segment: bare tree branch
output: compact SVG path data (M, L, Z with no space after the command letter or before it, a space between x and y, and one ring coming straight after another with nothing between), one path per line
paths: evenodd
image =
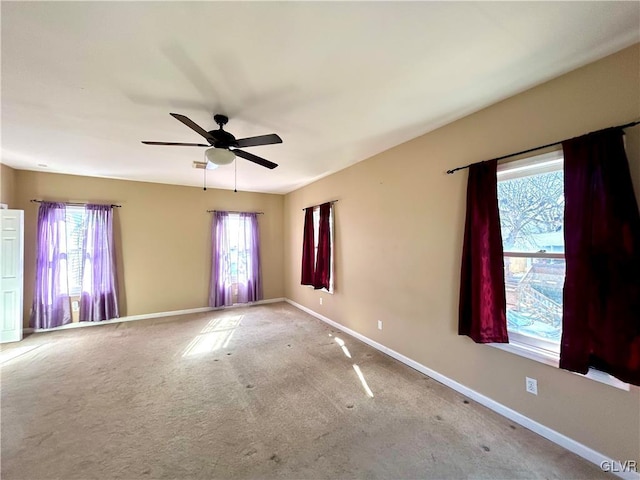
M498 196L504 249L538 250L541 246L537 240L539 234L550 233L560 231L563 225L564 207L563 176L562 171L557 171L502 181L498 182Z

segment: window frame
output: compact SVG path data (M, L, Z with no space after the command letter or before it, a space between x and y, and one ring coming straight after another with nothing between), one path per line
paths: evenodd
M554 172L562 171L564 161L562 149L555 149L550 151L499 164L497 168L497 183ZM552 357L559 354L560 342L554 342L515 332L507 331L511 341L511 337L520 345L527 349L541 353L545 352ZM514 251L503 250L503 264L507 258L548 259L565 259L565 252L527 251Z
M328 293L334 295L334 206L332 201L330 207L329 225L330 233L330 278L329 276L330 285L329 289L323 288L317 290L319 291ZM320 205L318 205L313 207L312 211L313 213L314 241L314 266L316 265L318 249L319 235ZM306 286L310 288L314 288L311 284Z
M498 164L497 171L497 182L533 175L547 173L563 169L564 161L563 153L561 148L554 148L552 150ZM493 343L488 345L559 369L560 344L546 340L508 331L509 344ZM591 368L588 373L584 375L572 372L577 375L597 381L627 391L631 390L629 385L604 372ZM503 251L503 260L508 257L519 258L530 258L565 259L565 252L525 252Z
M238 235L238 231L240 228L240 213L229 212L226 219L228 231L227 235L229 239L230 246L228 256L229 254L229 283L233 285L237 285L239 278L238 271L238 267L240 256L240 251L239 246L237 243ZM232 242L235 242L235 262L233 261L233 257L231 245ZM235 274L232 273L232 267L235 263Z

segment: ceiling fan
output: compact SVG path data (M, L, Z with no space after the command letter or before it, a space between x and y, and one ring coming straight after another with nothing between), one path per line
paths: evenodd
M236 139L231 133L224 131L223 127L229 120L227 116L219 114L214 114L214 120L219 126L218 130L207 131L185 116L180 114L172 113L169 114L199 134L207 140L210 144L142 141L143 144L151 145L180 146L212 147L205 151L206 160L216 165L225 165L231 163L234 159L236 155L257 164L270 169L275 169L278 165L270 161L258 156L239 149L240 148L282 143L282 139L276 134L272 134Z

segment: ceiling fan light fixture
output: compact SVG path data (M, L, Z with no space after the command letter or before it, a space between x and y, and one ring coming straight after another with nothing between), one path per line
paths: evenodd
M205 156L206 160L216 165L227 165L233 162L236 156L235 153L228 149L222 148L214 148L216 147L205 150Z

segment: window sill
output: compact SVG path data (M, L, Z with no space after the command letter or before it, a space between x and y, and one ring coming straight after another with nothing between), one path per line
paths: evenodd
M329 290L325 288L319 289L316 290L312 285L303 285L316 291L317 291L330 294L332 295L334 294L334 290L332 289Z
M508 344L494 343L488 344L489 346L542 363L558 368L559 366L559 355L555 353L521 343L512 341ZM623 382L608 374L598 370L590 369L586 375L582 375L571 371L571 373L626 391L630 390L629 384Z

